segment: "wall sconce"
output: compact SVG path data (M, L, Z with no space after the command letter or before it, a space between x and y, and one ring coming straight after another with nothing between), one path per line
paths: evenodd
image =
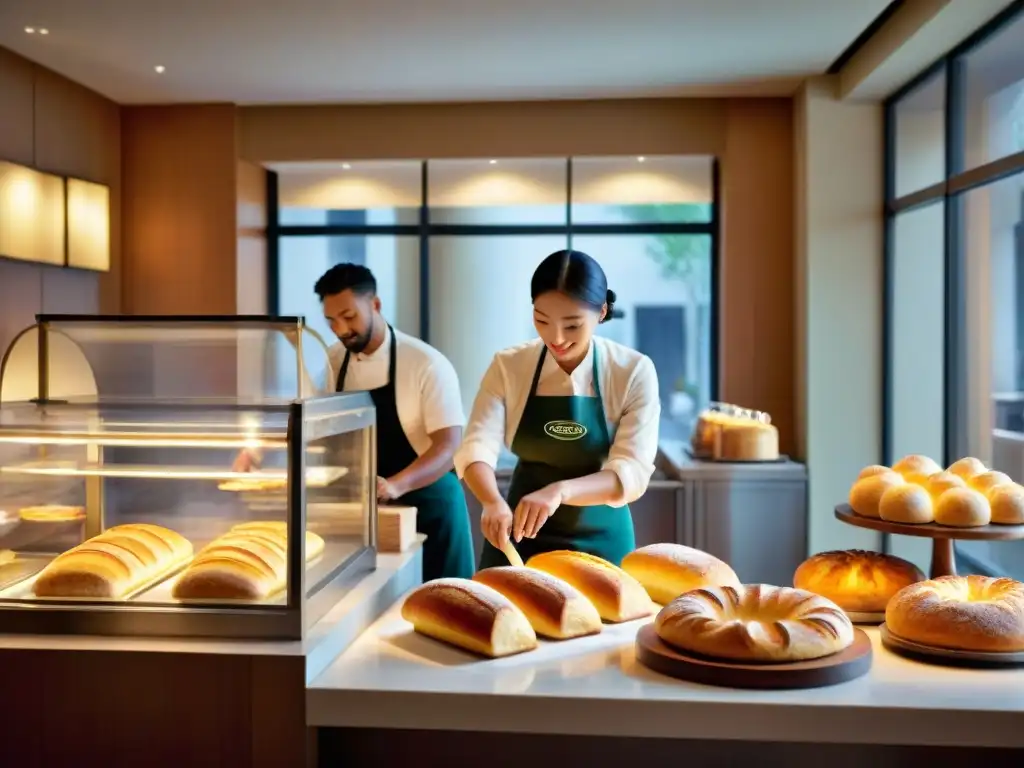
M69 178L67 182L67 266L77 268L105 272L110 271L110 189L105 185Z
M0 161L0 256L17 260L61 266L65 265L65 187L64 178L10 163Z

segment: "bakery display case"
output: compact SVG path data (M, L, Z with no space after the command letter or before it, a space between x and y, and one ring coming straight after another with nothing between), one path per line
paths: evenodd
M376 563L375 410L366 393L320 394L334 377L325 342L299 318L241 317L84 317L45 315L13 341L0 366L0 632L299 639Z

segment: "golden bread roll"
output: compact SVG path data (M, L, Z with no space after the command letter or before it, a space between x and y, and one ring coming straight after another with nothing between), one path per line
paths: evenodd
M943 471L930 476L925 483L925 487L935 500L945 492L956 488L963 489L968 487L966 481L961 477L949 471Z
M991 520L991 509L988 499L977 491L967 488L954 488L942 494L934 505L934 521L939 524L955 527L976 527L988 525Z
M566 639L599 633L602 629L601 618L593 604L578 590L566 582L540 570L522 567L505 566L485 569L476 573L472 579L491 588L503 595L521 610L537 634L554 639Z
M643 586L633 577L620 568L603 559L586 553L564 550L536 554L527 563L527 567L536 568L567 582L578 590L593 603L602 619L609 622L625 622L654 614L655 608Z
M37 597L73 598L121 598L155 582L192 556L192 544L178 533L160 526L144 524L128 524L113 527L58 556L40 574L32 587Z
M709 657L743 661L787 662L818 658L842 651L854 641L854 629L850 620L841 609L828 599L804 590L764 585L747 585L739 587L708 587L686 593L663 608L655 619L655 631L664 642L677 648Z
M622 569L637 580L646 590L651 599L664 606L680 595L693 589L708 586L740 586L740 581L729 565L706 552L675 543L659 543L644 546L625 556L622 562Z
M1024 487L1015 483L1008 485L1002 485L992 489L988 495L991 512L991 523L995 524L1014 525L1024 524Z
M794 587L820 595L832 601L845 611L867 613L882 613L891 597L904 587L925 579L924 573L910 562L891 555L865 550L826 551L813 555L799 566L794 576Z
M848 503L856 514L866 517L879 518L880 514L879 508L881 499L884 493L890 488L904 485L905 481L902 476L897 473L890 471L867 476L855 482L849 492Z
M250 523L232 529L200 550L173 587L172 594L175 599L190 599L213 600L219 599L264 600L283 590L287 584L287 553L288 543L286 527L279 523ZM323 551L324 541L316 533L306 532L306 562L311 561Z
M908 455L894 464L892 469L903 476L908 482L923 483L928 477L942 471L942 467L929 457L921 455Z
M891 599L886 610L886 625L890 631L901 638L927 646L977 652L1011 652L1024 651L1024 584L1013 579L970 576L945 576L911 585L903 589Z
M988 470L979 459L972 457L965 457L953 463L948 469L949 472L957 475L966 481L978 474L982 474Z
M503 657L537 648L537 635L524 613L505 596L485 584L466 579L442 578L427 583L418 588L407 597L401 609L402 618L411 623L416 632L481 655L492 657Z
M995 471L987 471L970 478L968 482L969 487L987 496L994 488L1005 485L1009 485L1013 483L1012 479L1003 472Z
M915 483L907 483L887 489L882 496L879 506L879 511L881 519L891 522L907 524L926 524L934 521L934 505L931 496L925 488Z
M859 480L876 475L890 473L894 471L890 468L882 465L870 465L861 470L861 471L858 475L857 480Z
M730 461L766 461L779 459L779 436L777 428L773 425L749 419L721 425L716 435L713 451L714 459Z
M19 510L19 516L23 521L40 522L63 522L79 520L85 518L85 511L83 507L77 506L55 505L37 505L23 508Z

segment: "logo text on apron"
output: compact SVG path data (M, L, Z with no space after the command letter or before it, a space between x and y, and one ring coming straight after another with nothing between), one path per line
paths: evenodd
M543 430L548 436L557 440L568 441L572 441L580 439L587 434L587 428L583 425L573 421L565 420L557 420L548 422L544 425Z

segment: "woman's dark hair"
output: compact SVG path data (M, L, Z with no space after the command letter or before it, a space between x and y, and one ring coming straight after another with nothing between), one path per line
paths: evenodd
M608 288L606 276L601 266L588 254L573 250L561 250L546 257L536 269L531 280L531 298L534 302L539 296L550 291L558 291L598 311L607 303L607 312L602 322L612 319L616 294Z

